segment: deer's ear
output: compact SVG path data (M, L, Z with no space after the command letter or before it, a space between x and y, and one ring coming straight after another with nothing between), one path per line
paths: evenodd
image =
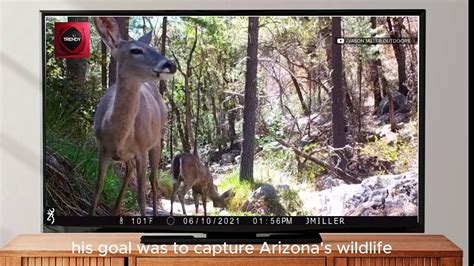
M138 39L138 41L142 42L148 45L150 45L152 38L152 31L149 32Z
M112 17L95 17L94 19L94 23L99 34L106 45L111 49L117 48L120 42L120 36L118 24L116 20Z

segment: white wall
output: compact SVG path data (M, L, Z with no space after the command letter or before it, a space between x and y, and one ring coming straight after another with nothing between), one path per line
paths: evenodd
M245 0L235 1L229 0L143 1L87 1L81 0L47 1L0 1L0 140L0 245L14 238L16 234L40 232L40 195L41 95L40 10L133 9L261 9L269 8L288 9L296 8L325 9L377 9L406 9L410 8L427 9L426 94L426 232L446 235L464 249L467 257L467 176L468 156L467 133L467 62L467 0L323 0L319 1L303 0Z

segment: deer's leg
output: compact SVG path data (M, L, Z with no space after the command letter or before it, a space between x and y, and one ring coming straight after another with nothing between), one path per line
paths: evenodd
M99 163L98 176L96 181L94 194L92 198L92 201L89 212L89 215L95 215L95 213L102 190L104 185L105 177L105 173L110 159L108 155L104 152L102 148L100 148L99 153Z
M171 207L170 208L170 216L174 215L173 214L173 204L175 200L176 194L177 194L180 183L180 181L174 180L173 187L173 189L170 200Z
M134 168L133 161L134 160L127 162L126 163L126 175L123 181L121 189L118 197L113 211L113 215L117 216L121 214L121 204L127 188L132 178Z
M192 185L185 184L185 186L178 192L178 196L182 206L184 216L185 214L186 216L186 211L184 201L184 197L188 191L192 188Z
M207 198L206 194L208 193L202 193L202 200L204 211L204 216L207 216Z
M159 143L153 147L149 152L150 164L151 171L150 180L152 189L152 193L153 211L154 216L157 216L157 196L158 198L157 192L158 186L157 173L160 161L161 149L161 142L157 142Z
M199 196L197 192L193 189L193 198L195 206L195 211L196 215L198 214L199 200L198 196Z
M146 170L146 153L144 154L137 155L136 159L137 179L138 189L137 187L138 192L137 194L139 209L140 207L140 212L142 216L146 216L146 199L145 190Z

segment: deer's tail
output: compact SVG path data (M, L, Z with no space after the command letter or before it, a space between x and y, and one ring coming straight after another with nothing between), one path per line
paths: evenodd
M179 156L175 156L172 163L173 175L173 182L175 183L179 183L180 179L181 181L182 163L181 156L177 155Z

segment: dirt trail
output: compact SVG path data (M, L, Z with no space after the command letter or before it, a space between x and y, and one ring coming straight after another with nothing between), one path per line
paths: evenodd
M204 210L200 195L199 197L199 204L198 213L195 212L195 207L191 191L189 191L185 197L185 207L187 215L191 215L204 216ZM236 166L232 165L213 165L210 170L214 179L214 184L218 185L217 184ZM158 216L169 216L170 211L171 207L171 203L170 199L161 198L158 207ZM174 215L183 215L182 207L177 196L173 205L173 211ZM209 214L215 211L212 201L208 200L207 205L207 213ZM153 210L149 201L146 209L147 215L152 216L153 214ZM126 215L141 215L137 212L130 212ZM219 191L221 193L223 192Z
M196 215L195 211L195 206L192 198L185 198L185 207L187 215L196 216L204 216L204 210L201 201ZM162 206L158 206L158 216L169 216L170 213L171 203L169 199L160 199L161 205ZM173 215L183 215L183 212L181 204L177 198L173 205ZM212 202L208 200L207 205L207 213L209 214L215 209ZM153 216L153 210L151 206L147 206L146 211L147 215Z

